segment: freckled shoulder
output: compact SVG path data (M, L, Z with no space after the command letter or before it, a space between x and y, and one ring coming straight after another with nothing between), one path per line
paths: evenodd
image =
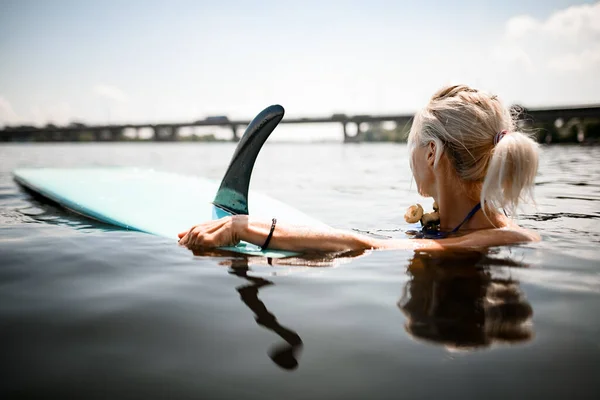
M369 248L390 249L410 249L422 251L439 251L455 249L473 249L532 242L537 242L541 240L540 236L536 233L522 228L515 224L511 226L502 228L474 231L463 236L440 239L397 239L377 240Z
M490 229L473 232L457 239L460 241L462 245L469 247L479 247L505 245L532 242L537 242L541 240L540 236L537 233L527 230L516 225L495 229Z

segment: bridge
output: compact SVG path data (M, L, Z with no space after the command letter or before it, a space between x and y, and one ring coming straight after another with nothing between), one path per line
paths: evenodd
M93 141L114 141L123 140L125 129L138 131L142 129L149 129L153 132L150 140L159 141L178 141L180 128L208 127L206 126L225 127L231 129L233 142L239 140L241 130L250 123L250 120L231 120L225 116L208 118L191 122L173 123L157 123L98 125L72 124L68 126L59 126L49 125L40 128L31 126L7 127L0 131L0 142L27 141L81 141L84 135ZM526 127L538 126L555 127L562 130L575 128L582 133L588 120L600 121L600 105L529 109L519 107L519 124ZM393 122L398 127L409 127L413 114L361 115L334 114L326 117L294 118L284 118L280 124L341 124L344 142L349 143L363 141L368 127L378 123ZM348 128L351 124L355 127L351 135ZM553 140L546 137L546 141Z

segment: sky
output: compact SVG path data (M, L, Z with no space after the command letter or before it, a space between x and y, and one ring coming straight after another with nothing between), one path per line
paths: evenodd
M62 125L75 121L93 124L128 122L184 122L222 114L234 118L250 118L269 104L282 104L290 116L327 116L333 113L362 114L411 113L422 107L439 87L460 82L496 94L507 103L534 107L600 104L600 1L535 0L471 1L324 1L188 1L0 0L0 126L30 124L41 126L50 123Z

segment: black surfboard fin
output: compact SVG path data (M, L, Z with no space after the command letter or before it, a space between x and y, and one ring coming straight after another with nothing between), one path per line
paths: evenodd
M224 177L221 182L220 187L213 202L214 205L234 214L248 214L248 194L250 179L255 161L263 145L273 131L282 119L284 115L284 108L279 105L272 105L258 114L247 127L243 135L236 148Z

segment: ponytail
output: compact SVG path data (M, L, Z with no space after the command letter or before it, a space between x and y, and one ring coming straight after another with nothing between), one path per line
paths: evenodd
M516 213L517 208L520 201L533 201L533 188L538 166L538 144L529 136L520 132L509 132L502 136L493 148L492 153L482 187L480 200L482 204L486 203L488 208L496 209L502 208L512 214Z

